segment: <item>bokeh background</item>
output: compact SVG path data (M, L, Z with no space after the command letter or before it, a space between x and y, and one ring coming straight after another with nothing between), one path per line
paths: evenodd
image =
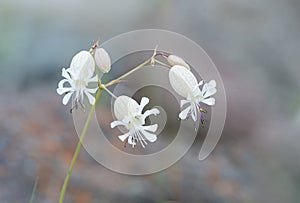
M121 175L108 170L93 160L86 151L82 149L67 191L66 202L226 202L273 202L300 202L300 150L299 146L300 120L300 65L299 61L300 47L300 0L294 0L219 0L187 0L183 1L167 0L86 1L82 0L65 1L51 0L38 1L32 0L2 0L0 4L0 194L0 203L29 202L32 188L38 176L38 185L34 202L58 202L59 193L78 139L72 121L72 117L61 103L61 98L55 91L61 72L61 67L67 67L73 55L81 49L87 49L100 37L104 41L121 33L133 30L147 28L167 29L185 35L203 47L215 62L224 81L228 102L228 111L225 129L220 141L211 155L203 162L196 161L204 134L200 132L194 146L183 158L169 169L152 175L137 177Z

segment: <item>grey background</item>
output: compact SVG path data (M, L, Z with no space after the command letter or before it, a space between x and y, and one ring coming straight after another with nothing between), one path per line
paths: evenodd
M220 72L227 92L228 112L224 133L219 144L209 158L202 162L195 161L204 134L200 132L195 145L184 158L168 170L155 174L138 178L116 174L100 166L83 149L68 188L66 202L161 202L168 201L191 202L298 202L300 185L299 162L299 129L300 117L299 74L300 32L299 17L300 2L296 0L263 0L243 1L226 0L214 1L208 0L192 1L160 0L149 1L143 0L113 1L56 1L13 0L0 2L0 176L0 202L28 202L35 178L40 177L35 202L57 202L60 188L77 141L71 115L61 103L61 98L55 92L57 81L61 79L61 67L67 67L73 55L81 49L88 49L99 36L104 41L118 34L137 29L150 28L167 29L185 35L203 47L214 61Z

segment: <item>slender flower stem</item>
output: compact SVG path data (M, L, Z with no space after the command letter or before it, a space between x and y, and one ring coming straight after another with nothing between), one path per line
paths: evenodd
M156 59L154 59L154 63L155 62L160 65L163 66L170 68L171 66L164 63Z
M126 77L138 70L143 67L149 63L150 63L151 59L149 59L147 60L141 64L134 68L130 71L126 73L118 78L109 82L106 85L105 83L105 87L108 87L115 84L119 82Z
M102 88L108 93L115 99L118 98L107 88L106 87L106 86L102 84L100 87L101 88Z
M94 105L92 107L90 111L87 119L80 137L80 139L78 143L72 159L68 172L65 178L63 186L61 190L60 196L59 203L63 203L65 194L68 184L69 180L73 170L79 154L82 144L83 141L85 136L90 122L97 103L100 97L102 90L103 89L99 89L96 96L96 101Z
M34 199L37 187L38 183L39 177L37 177L34 184L31 196L30 201L30 203L33 203L34 201Z

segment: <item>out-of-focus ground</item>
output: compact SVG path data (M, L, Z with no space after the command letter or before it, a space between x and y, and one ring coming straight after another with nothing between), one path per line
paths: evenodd
M205 161L199 162L197 158L203 136L201 132L193 148L178 162L169 169L152 175L137 177L121 175L104 168L91 158L86 151L82 149L67 191L66 202L164 202L168 201L189 202L300 202L300 150L299 146L300 118L300 65L299 61L300 45L300 0L269 0L237 1L231 0L213 1L209 0L191 1L145 1L138 0L116 1L56 1L12 0L0 2L0 171L0 202L29 202L34 182L38 176L38 185L35 202L57 202L61 186L77 142L77 138L71 116L61 102L61 98L55 91L60 75L62 66L67 67L73 55L81 49L88 49L94 40L100 37L104 41L115 35L132 30L146 28L158 28L171 30L185 35L201 45L212 58L217 66L224 81L228 102L228 110L226 124L223 135L215 150Z

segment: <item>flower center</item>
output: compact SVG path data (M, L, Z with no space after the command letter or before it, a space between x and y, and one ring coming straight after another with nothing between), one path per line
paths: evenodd
M132 127L142 126L143 124L142 117L139 115L135 115L137 116L133 116L131 119L130 124Z

